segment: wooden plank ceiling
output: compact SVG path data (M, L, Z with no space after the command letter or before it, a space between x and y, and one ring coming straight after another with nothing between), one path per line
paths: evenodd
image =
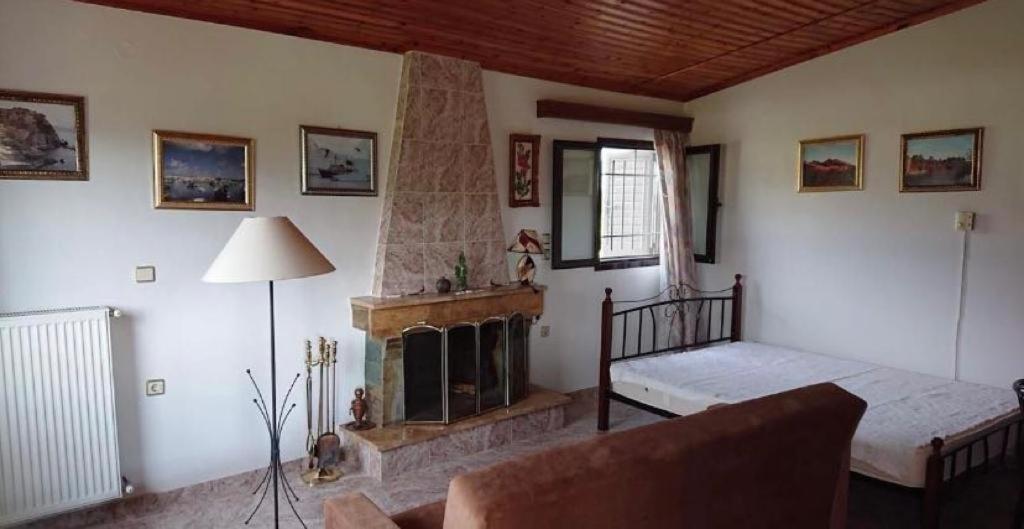
M602 89L686 101L818 56L976 4L985 0L80 0L85 2L268 31L331 42L394 52L417 50L475 60L486 69Z

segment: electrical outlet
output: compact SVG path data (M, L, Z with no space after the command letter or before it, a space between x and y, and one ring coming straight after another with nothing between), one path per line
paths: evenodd
M145 382L145 388L146 396L157 396L165 394L165 379L150 379Z
M968 211L961 211L956 213L955 220L955 229L958 231L973 231L975 218L975 213Z
M540 329L540 336L543 337L548 337L550 334L550 326L546 325L542 325Z

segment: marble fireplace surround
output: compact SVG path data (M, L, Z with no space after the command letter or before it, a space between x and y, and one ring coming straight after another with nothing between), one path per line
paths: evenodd
M467 256L469 286L476 287L509 283L509 273L497 189L497 183L480 66L474 62L413 51L404 55L393 140L377 249L372 294L378 297L432 291L437 280L444 275L454 283L453 271L461 251Z
M517 283L507 286L483 288L460 293L415 295L396 297L367 296L351 298L352 320L353 326L366 332L365 362L364 367L366 396L369 403L369 418L380 426L397 424L404 420L403 353L402 333L407 328L421 324L442 327L454 324L481 321L493 316L507 316L518 312L529 322L543 314L545 286L522 286Z

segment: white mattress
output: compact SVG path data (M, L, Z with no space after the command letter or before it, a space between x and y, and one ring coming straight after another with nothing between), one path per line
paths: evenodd
M935 436L951 442L1019 413L1019 404L1012 390L949 380L896 369L750 342L736 342L689 352L660 355L613 363L611 369L612 391L638 401L681 415L696 413L716 404L739 402L817 383L832 382L864 399L869 405L854 437L852 447L852 469L856 472L908 487L923 487L930 442Z

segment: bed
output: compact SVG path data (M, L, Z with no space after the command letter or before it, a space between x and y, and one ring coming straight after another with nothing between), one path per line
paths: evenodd
M1004 461L1008 453L1021 452L1021 412L1013 390L961 382L873 364L741 340L742 290L741 276L736 275L736 283L728 290L684 296L676 289L667 289L667 295L626 303L627 307L617 311L608 288L602 310L601 368L598 428L608 429L609 400L615 400L666 416L694 414L712 406L735 403L817 383L832 382L864 399L869 405L852 442L850 467L855 473L903 487L920 490L923 498L922 526L929 529L938 527L942 492L952 480L970 475L973 470ZM689 332L672 340L669 333L684 320Z

